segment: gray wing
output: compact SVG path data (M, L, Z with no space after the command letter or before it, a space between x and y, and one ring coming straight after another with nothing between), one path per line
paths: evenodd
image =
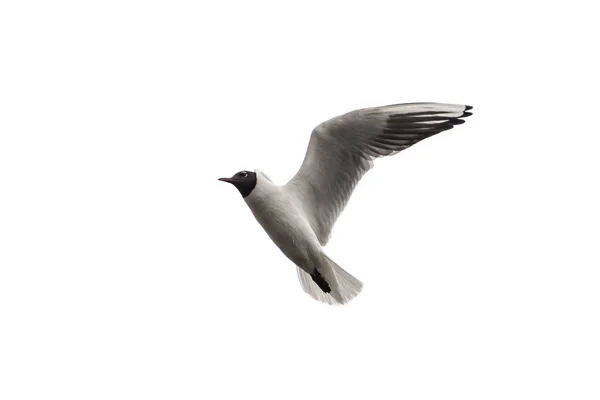
M461 118L469 117L471 106L433 103L409 103L356 110L329 120L319 125L313 130L304 160L298 172L284 187L298 198L311 225L322 245L327 243L333 226L346 204L355 187L364 174L372 167L374 158L396 154L420 141L464 122Z

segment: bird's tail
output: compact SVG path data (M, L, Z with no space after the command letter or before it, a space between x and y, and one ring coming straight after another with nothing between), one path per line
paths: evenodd
M316 269L311 275L298 266L298 277L303 290L316 300L333 305L339 305L347 303L358 295L361 291L363 286L362 282L347 272L327 256L323 254L326 265Z

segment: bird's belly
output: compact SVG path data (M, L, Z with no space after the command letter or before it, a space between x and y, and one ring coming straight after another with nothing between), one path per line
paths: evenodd
M297 265L304 267L311 263L320 246L314 232L308 223L298 211L292 207L280 208L264 209L254 213L257 220L272 240L287 257Z

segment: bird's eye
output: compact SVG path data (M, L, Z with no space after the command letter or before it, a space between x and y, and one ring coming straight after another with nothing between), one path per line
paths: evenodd
M239 172L238 175L239 176L243 178L247 177L248 173L247 175L247 172L243 171L241 172Z

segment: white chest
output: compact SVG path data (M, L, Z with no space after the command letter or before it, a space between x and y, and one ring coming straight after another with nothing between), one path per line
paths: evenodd
M304 264L311 261L315 252L319 251L320 247L317 237L299 208L281 187L271 184L257 185L254 190L245 200L257 220L272 240L288 258L297 264Z

